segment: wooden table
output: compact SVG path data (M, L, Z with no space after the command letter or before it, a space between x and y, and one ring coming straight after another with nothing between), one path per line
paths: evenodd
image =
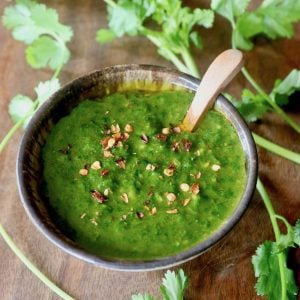
M134 273L109 271L81 261L66 254L51 243L33 226L23 208L17 191L15 169L17 149L22 132L20 129L1 155L0 166L0 219L2 224L22 251L27 255L36 266L63 289L77 299L129 299L133 293L148 292L158 296L163 271ZM249 208L238 224L221 242L201 256L181 266L190 278L190 282L187 292L186 299L257 299L254 289L255 280L251 264L251 258L257 246L266 239L273 240L272 227L259 194L255 194ZM60 79L64 83L89 71L114 64L133 63L143 63L172 66L158 55L154 46L144 38L123 38L101 47L94 41L97 28L106 26L106 11L102 1L89 0L83 1L59 0L57 1L43 1L58 10L62 22L73 27L75 35L69 45L72 53L71 59L62 71ZM46 69L35 71L26 64L24 57L24 45L13 40L9 32L0 25L0 135L1 139L12 125L7 109L10 99L18 93L35 97L33 89L38 81L50 79L52 72ZM260 167L260 175L268 189L276 211L293 223L300 214L300 167L290 162L259 149ZM300 26L296 26L297 34L295 39L272 42L258 39L256 49L246 55L246 63L253 75L266 89L270 89L275 78L284 76L293 68L300 68ZM8 247L0 238L0 299L30 300L35 299L59 299L24 266ZM230 28L226 21L217 16L214 28L210 30L200 29L205 45L204 51L195 50L194 54L202 72L219 52L230 47ZM261 122L252 125L252 129L264 136L295 151L300 152L300 137L273 114L268 114ZM238 96L243 87L248 86L241 75L229 86L228 91ZM300 271L300 251L292 251L291 258L298 280ZM298 100L298 105L293 106L290 115L300 122L300 105ZM5 7L12 3L8 1L1 1L0 8L1 15ZM190 1L195 7L197 1Z

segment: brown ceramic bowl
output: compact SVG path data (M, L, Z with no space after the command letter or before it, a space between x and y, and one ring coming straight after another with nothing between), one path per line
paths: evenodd
M125 65L111 67L96 71L81 77L64 86L42 105L30 122L26 130L20 145L17 164L17 170L18 186L21 199L26 211L37 228L53 243L68 253L76 257L99 266L111 269L133 271L160 269L179 264L198 256L216 243L229 232L238 221L246 209L255 189L257 174L257 157L256 148L250 132L244 121L234 107L220 94L214 107L223 113L236 130L245 153L247 175L244 192L234 212L221 228L205 240L193 247L176 255L163 257L156 260L135 261L113 260L108 260L90 253L82 248L68 237L62 233L49 213L47 202L41 190L42 182L42 171L41 150L50 131L59 120L70 113L72 109L85 99L105 96L107 92L112 93L119 90L133 89L146 90L152 89L159 90L166 87L170 89L183 88L194 91L200 82L196 79L180 72L155 66L143 65Z

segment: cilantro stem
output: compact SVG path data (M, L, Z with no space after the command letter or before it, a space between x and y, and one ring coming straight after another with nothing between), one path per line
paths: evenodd
M162 45L162 44L158 38L153 35L155 34L150 33L150 31L146 29L141 29L141 33L142 33L159 49L163 49L163 50L166 54L165 58L166 58L172 62L177 68L180 71L186 73L191 74L192 72L172 51Z
M69 300L74 299L67 294L57 286L42 273L22 252L15 244L11 238L0 223L0 234L4 240L11 249L15 254L25 265L31 272L54 292L63 299L67 299ZM9 141L13 135L31 115L33 115L38 106L39 102L37 99L29 112L12 127L2 140L0 144L0 155L4 148Z
M281 235L280 230L278 224L276 220L276 215L270 199L259 177L258 177L256 186L258 191L261 196L266 208L270 218L276 241L278 244ZM280 253L276 254L277 255L280 273L281 283L281 300L285 300L288 298L287 297L286 275L284 270L285 264L285 259L284 255L281 251Z
M279 116L288 124L298 133L300 134L300 124L298 124L285 113L276 103L260 86L251 75L248 70L244 66L241 71L247 80L252 86L268 103ZM232 48L236 48L235 42L233 36L234 36L234 32L236 29L236 25L234 20L231 20L232 31L232 35L231 40Z
M12 137L16 131L20 128L28 116L26 116L20 120L15 124L14 125L8 132L4 137L0 144L0 153L2 152L6 145Z
M273 100L270 96L263 91L263 90L253 78L245 67L243 69L242 67L242 72L245 77L248 81L259 94L264 97L264 98L278 115L288 124L298 133L300 134L300 125L298 124L287 115Z
M191 54L187 48L183 48L182 51L181 55L185 64L189 70L190 75L195 76L193 77L199 78L201 77L199 71L193 58L191 55Z
M4 137L0 144L0 154L1 154L6 145L12 137L17 130L21 127L28 117L29 117L33 114L36 109L38 105L38 100L36 100L33 104L32 108L31 108L27 114L16 123L14 125L8 132Z
M46 285L59 296L63 299L71 300L75 298L73 298L62 290L51 281L33 264L22 252L15 244L11 238L5 230L1 224L0 225L0 233L4 240L11 249L16 255L26 266L30 271L34 274Z
M300 164L300 154L297 153L289 150L274 143L252 132L252 135L257 145L258 145L275 154L285 158L298 164Z

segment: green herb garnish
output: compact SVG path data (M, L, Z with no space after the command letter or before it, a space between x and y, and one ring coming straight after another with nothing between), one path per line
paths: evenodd
M146 37L157 46L159 54L174 64L177 68L183 72L190 73L199 78L199 72L190 51L190 47L191 43L198 48L202 48L202 41L198 31L193 31L194 25L200 25L208 28L212 26L214 18L213 12L208 9L201 9L197 8L193 10L187 7L182 7L182 1L176 0L157 1L153 0L118 0L120 1L104 0L108 5L108 11L109 29L100 29L97 33L97 42L102 43L110 42L116 37L141 35ZM150 21L155 25L153 27L148 25Z
M295 227L292 227L285 218L276 214L272 206L271 201L259 177L257 183L257 188L263 200L268 212L272 225L276 241L274 242L266 241L256 249L256 254L252 257L252 262L257 280L256 286L255 287L258 295L263 295L268 297L268 299L280 299L284 300L289 299L295 299L298 291L292 270L287 267L287 253L290 247L299 246L300 218L296 223ZM281 233L277 220L281 220L285 225L287 232L286 234Z
M14 125L2 140L0 144L0 154L13 135L21 126L25 127L35 112L45 100L46 101L56 90L60 88L58 77L63 66L69 59L70 53L66 45L73 35L72 29L70 27L60 24L58 20L58 15L56 11L34 1L28 0L17 0L15 5L5 8L2 20L4 26L11 31L14 38L28 45L25 51L27 63L34 69L46 67L50 67L54 72L52 78L44 82L39 82L35 89L37 97L33 100L27 96L20 94L16 95L11 101L9 105L9 113L14 123ZM30 270L55 293L63 299L74 299L58 287L39 270L22 252L15 244L0 223L0 234L11 249Z
M188 279L183 270L179 269L177 273L177 274L173 271L168 270L165 274L165 275L162 281L162 286L161 284L160 290L164 300L181 300L183 299L185 290L188 284ZM153 300L156 299L152 296L148 294L138 294L132 296L132 300Z

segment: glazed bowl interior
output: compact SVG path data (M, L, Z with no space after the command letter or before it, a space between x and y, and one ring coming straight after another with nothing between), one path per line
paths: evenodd
M38 229L51 241L68 253L86 261L109 269L137 271L159 269L182 263L195 257L202 253L212 246L228 233L241 217L245 210L254 192L257 176L257 157L255 145L248 127L235 109L221 94L216 101L215 108L225 116L236 130L246 157L246 181L243 194L234 212L226 222L206 240L200 242L195 246L176 255L168 256L153 260L144 260L134 261L118 259L107 259L93 254L85 250L60 231L49 212L42 190L42 182L43 174L41 154L41 150L44 145L48 135L56 123L63 117L69 114L78 104L86 99L99 98L118 91L135 90L157 91L183 89L195 91L199 83L197 79L176 71L154 66L142 65L123 65L99 70L79 78L66 85L53 95L36 113L27 127L20 146L17 165L18 186L23 204L29 216Z

